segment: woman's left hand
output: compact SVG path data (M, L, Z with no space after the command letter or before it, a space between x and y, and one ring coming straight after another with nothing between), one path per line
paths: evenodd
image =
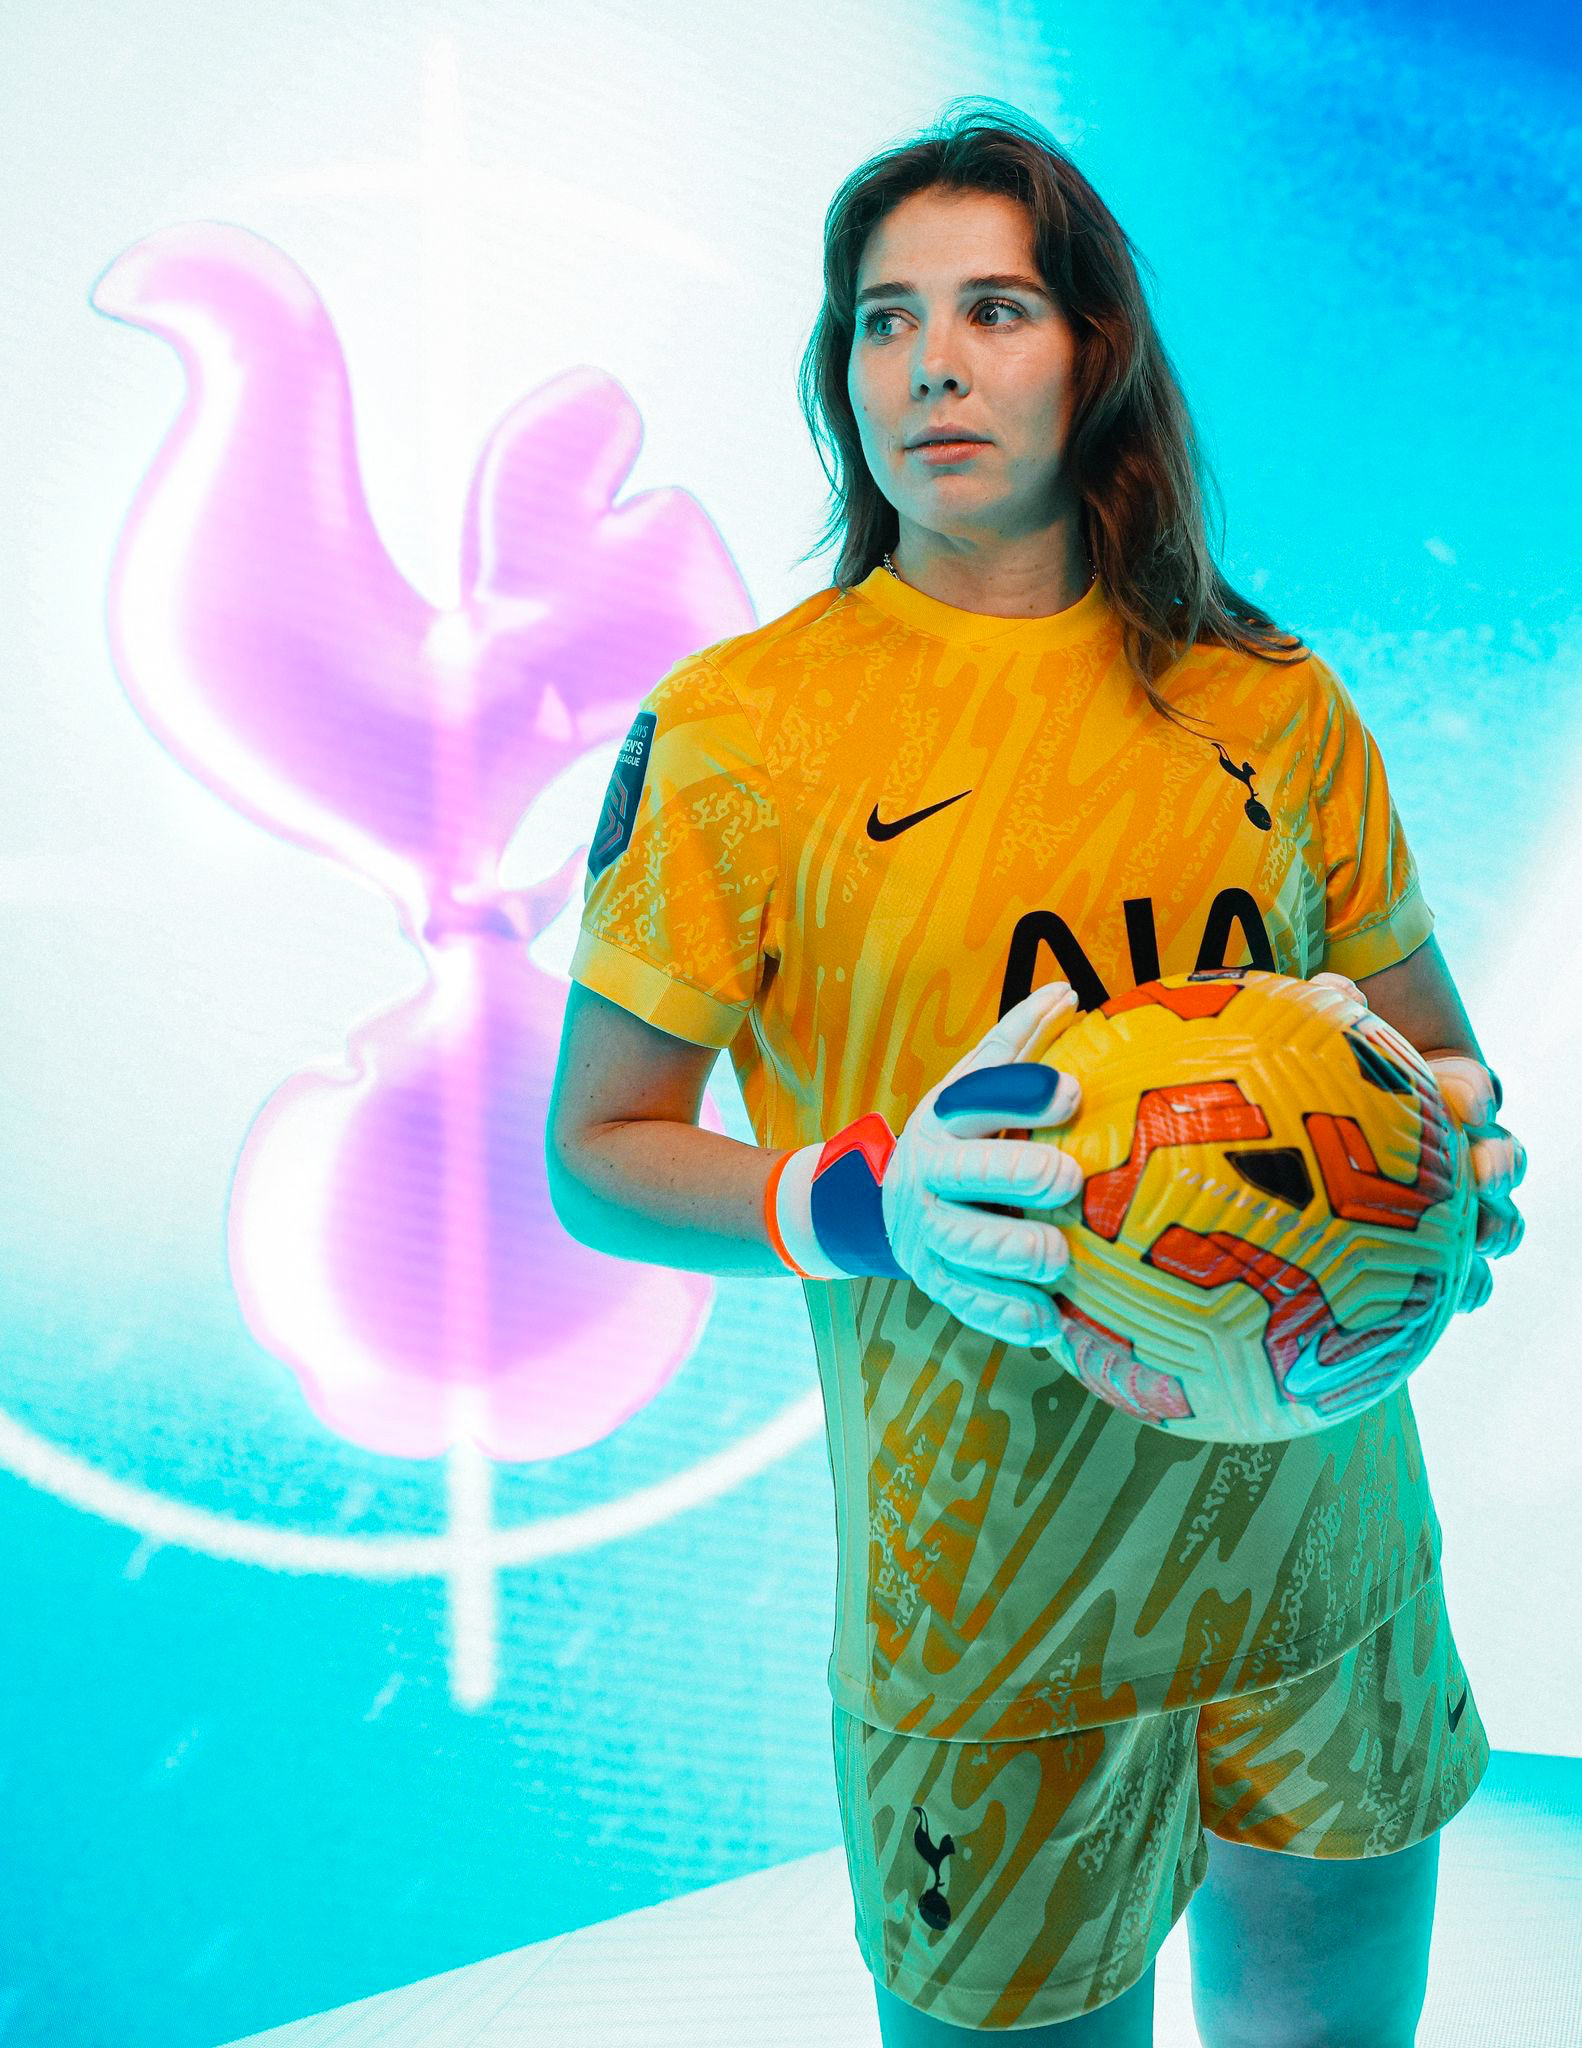
M1494 1119L1502 1103L1498 1079L1482 1063L1466 1055L1446 1053L1425 1056L1446 1103L1468 1139L1478 1204L1475 1250L1457 1312L1468 1312L1484 1304L1493 1288L1488 1261L1508 1254L1520 1244L1526 1224L1509 1197L1524 1177L1528 1159L1522 1142Z
M1528 1159L1522 1142L1494 1119L1501 1106L1501 1086L1492 1071L1471 1056L1444 1052L1424 1055L1448 1108L1468 1139L1478 1207L1474 1254L1456 1312L1469 1312L1485 1304L1493 1288L1488 1260L1510 1254L1521 1242L1526 1224L1509 1197L1524 1176ZM1367 1006L1363 992L1348 977L1327 970L1310 978L1315 982L1335 986Z

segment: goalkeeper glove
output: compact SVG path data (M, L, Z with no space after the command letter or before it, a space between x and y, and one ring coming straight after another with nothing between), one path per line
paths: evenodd
M1084 1175L1073 1157L1057 1148L992 1133L1062 1124L1075 1115L1081 1097L1078 1082L1027 1056L1053 1042L1076 1015L1077 999L1068 983L1048 983L1016 1005L921 1099L896 1137L882 1114L870 1110L830 1138L790 1152L777 1163L766 1188L765 1215L769 1240L786 1265L805 1277L827 1279L868 1274L907 1278L967 1325L999 1340L1031 1346L1057 1342L1064 1322L1045 1290L1064 1271L1070 1252L1060 1229L1031 1219L997 1217L973 1203L988 1197L1023 1206L1061 1207L1080 1194Z
M1488 1260L1507 1255L1520 1244L1526 1224L1509 1197L1526 1173L1527 1157L1521 1141L1493 1119L1502 1106L1503 1092L1497 1075L1470 1055L1441 1052L1424 1055L1446 1104L1467 1137L1478 1208L1474 1253L1457 1310L1469 1313L1485 1303L1493 1289Z
M1456 1312L1470 1312L1486 1303L1493 1288L1488 1260L1509 1254L1520 1244L1526 1224L1509 1197L1525 1176L1527 1157L1523 1143L1494 1119L1503 1104L1502 1084L1492 1070L1470 1055L1445 1051L1423 1054L1446 1105L1467 1138L1478 1209L1474 1253ZM1313 982L1337 986L1367 1007L1367 998L1352 980L1335 972L1326 971L1312 977Z

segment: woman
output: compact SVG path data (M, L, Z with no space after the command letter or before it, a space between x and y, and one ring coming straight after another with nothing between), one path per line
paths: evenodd
M1424 1998L1440 1827L1471 1797L1489 1758L1440 1590L1439 1532L1405 1387L1321 1434L1259 1445L1184 1442L1094 1398L1060 1363L1061 1323L1048 1292L1068 1256L1059 1226L1005 1215L995 1200L1062 1210L1081 1180L1059 1148L992 1134L1069 1119L1077 1092L1052 1066L1069 1016L1154 976L1237 963L1346 980L1430 1058L1478 1150L1481 1222L1470 1308L1522 1227L1508 1197L1525 1164L1438 946L1377 748L1340 681L1216 573L1205 541L1192 431L1119 225L1039 125L991 105L861 166L826 217L825 301L804 362L803 400L834 485L835 583L772 622L688 656L650 692L623 749L594 841L548 1144L556 1208L568 1230L606 1252L708 1271L801 1274L824 1391L840 1561L830 1679L838 1790L857 1922L888 2048L1015 2028L1019 2041L1149 2042L1155 1955L1186 1910L1198 2025L1207 2048L1352 2040L1406 2048ZM695 1128L708 1066L728 1045L758 1147Z

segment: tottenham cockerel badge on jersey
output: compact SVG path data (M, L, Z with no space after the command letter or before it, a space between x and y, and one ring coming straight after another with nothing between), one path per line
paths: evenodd
M631 842L658 717L651 710L638 712L616 758L589 853L588 866L589 878L596 879Z

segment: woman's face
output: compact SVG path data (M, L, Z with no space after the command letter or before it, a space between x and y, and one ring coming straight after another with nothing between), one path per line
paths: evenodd
M848 366L848 388L865 455L877 485L905 522L969 541L1022 535L1046 529L1070 505L1060 483L1076 350L1073 329L1042 283L1032 249L1031 217L1021 203L1000 194L930 189L905 198L870 232L858 267L855 329ZM986 442L969 453L930 460L909 445L939 422L963 425ZM990 276L1019 277L1021 283L983 284Z

